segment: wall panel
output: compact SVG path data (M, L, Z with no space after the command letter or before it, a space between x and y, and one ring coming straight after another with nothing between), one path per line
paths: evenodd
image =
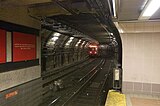
M146 88L145 91L143 91L143 87L143 86L147 86L149 91L150 87L151 89L148 93L154 93L157 91L150 91L154 88L152 88L155 84L156 85L160 86L160 70L159 72L160 66L160 33L128 33L124 34L121 34L123 46L123 67L124 73L123 75L124 89L128 89L126 90L135 92L137 89L137 85L141 85L140 87L142 92L145 92L146 92ZM160 93L159 91L158 93ZM131 88L133 89L130 89Z
M1 29L0 30L0 63L5 63L6 61L6 31Z
M13 62L19 61L23 61L36 59L36 36L34 35L22 33L17 32L13 32Z

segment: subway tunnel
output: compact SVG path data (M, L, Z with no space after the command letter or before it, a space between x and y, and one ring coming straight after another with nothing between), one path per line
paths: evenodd
M116 98L120 96L109 97L111 92L117 92L123 95L126 95L126 99L121 100L126 102L124 106L139 106L134 104L145 100L150 103L151 102L148 98L154 101L155 97L159 102L160 87L158 66L159 56L158 54L160 50L159 45L159 33L160 28L158 10L153 16L143 17L144 11L152 0L118 0L62 0L23 0L0 0L0 106L110 106L110 98ZM120 106L120 102L111 101L114 103L119 103L118 106Z

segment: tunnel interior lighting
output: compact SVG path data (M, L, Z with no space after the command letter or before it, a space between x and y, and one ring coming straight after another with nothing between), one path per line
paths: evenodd
M70 40L73 40L74 38L75 37L70 37Z
M89 43L87 42L84 47L87 48L89 45Z
M57 39L58 41L58 37L56 36L51 39L55 42Z
M139 19L146 20L150 18L160 7L160 2L159 4L157 0L149 0L148 2L141 13L140 17L139 18Z
M52 36L53 36L51 39L54 43L57 39L58 41L58 39L60 35L60 33L55 32L55 34L54 32Z
M66 44L67 46L70 45L71 42L73 41L74 37L70 37L70 38Z
M57 33L57 32L52 35L55 36L59 37L60 35L60 33Z
M76 44L77 47L81 42L83 40L80 39Z
M48 46L54 46L56 41L58 40L60 35L62 34L56 32L52 34L52 38L48 40L47 45Z
M86 41L83 41L82 45L81 43L81 48L85 46L84 45Z
M82 45L86 44L85 43L85 41L83 41Z

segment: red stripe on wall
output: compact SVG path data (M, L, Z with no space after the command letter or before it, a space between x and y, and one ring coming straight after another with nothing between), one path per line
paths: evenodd
M1 29L0 30L0 63L5 63L6 61L6 31Z

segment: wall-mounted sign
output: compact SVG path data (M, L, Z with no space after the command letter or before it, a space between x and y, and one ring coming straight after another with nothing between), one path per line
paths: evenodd
M6 61L6 31L1 29L0 30L0 63L5 63Z
M36 36L31 34L27 34L18 32L13 32L13 62L21 61L30 60L36 59Z
M5 99L7 99L17 95L18 94L18 90L11 92L5 95Z

